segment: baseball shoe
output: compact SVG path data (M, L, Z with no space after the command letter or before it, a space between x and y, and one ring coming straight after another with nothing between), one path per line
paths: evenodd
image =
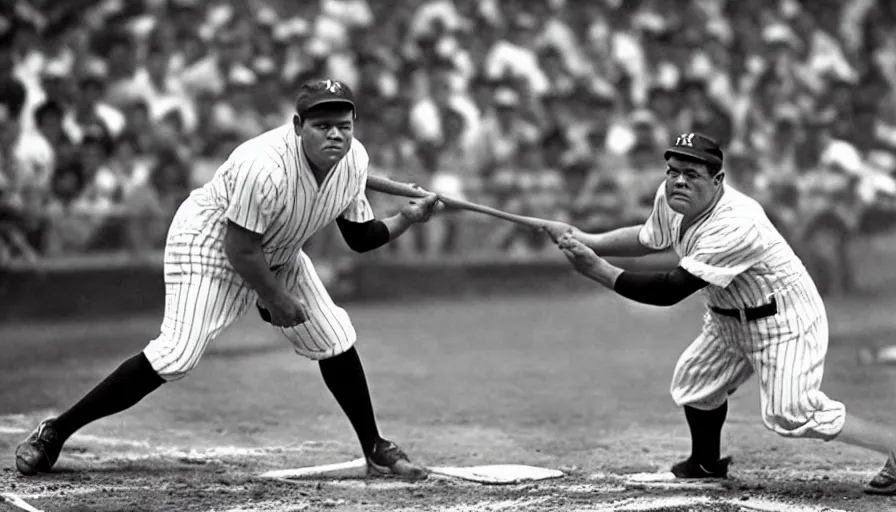
M696 463L690 458L683 461L679 462L672 466L671 471L677 478L686 479L726 479L728 475L728 467L732 461L731 457L725 457L708 467L704 465Z
M54 417L41 422L35 430L16 448L16 466L19 472L24 475L31 475L50 472L58 458L62 448L63 443L53 425Z
M372 452L366 456L368 471L368 475L374 476L393 475L408 479L417 480L427 478L428 474L426 469L411 462L403 450L394 443L388 440L380 439L374 446Z
M864 488L865 494L882 495L896 495L896 452L891 452L884 466L879 472Z

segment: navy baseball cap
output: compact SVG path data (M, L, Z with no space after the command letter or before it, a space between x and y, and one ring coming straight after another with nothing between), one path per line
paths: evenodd
M685 133L678 136L672 146L664 154L664 158L667 159L674 155L682 156L721 167L723 163L723 154L719 146L716 141L700 133Z
M296 112L301 116L309 110L320 105L330 103L341 103L350 107L357 115L352 91L347 85L341 82L329 79L306 83L302 86L295 103Z

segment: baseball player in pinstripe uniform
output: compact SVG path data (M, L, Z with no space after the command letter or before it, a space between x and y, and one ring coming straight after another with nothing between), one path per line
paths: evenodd
M399 447L379 435L362 363L354 346L357 334L346 312L332 301L301 246L316 232L335 220L350 249L363 253L393 241L413 224L427 221L439 199L434 195L412 202L393 217L377 220L365 195L369 155L362 144L353 138L355 106L351 89L338 81L325 80L304 85L298 95L293 122L265 133L238 146L208 184L194 191L179 209L169 229L164 260L166 302L160 336L150 342L144 351L128 360L67 411L42 423L16 450L17 467L22 474L49 472L67 438L90 422L126 410L166 382L183 378L196 366L208 343L253 306L290 341L296 353L318 361L324 380L354 427L368 462L368 472L396 474L408 478L425 478L426 470L412 463Z
M681 356L675 368L670 391L676 404L682 406L691 432L692 448L691 457L672 466L672 471L678 478L726 478L731 457L720 458L720 435L727 413L727 398L755 372L760 378L762 420L766 427L782 436L837 440L890 455L882 471L866 486L867 493L896 495L896 435L892 429L871 423L847 413L844 405L820 391L828 340L828 322L823 302L801 261L772 225L759 203L725 184L722 151L713 140L699 133L681 134L666 152L666 180L657 192L652 212L645 224L598 234L587 234L570 226L555 225L547 229L577 271L632 301L669 307L702 289L707 305L702 332ZM599 256L639 256L671 248L680 256L679 266L670 272L631 272L615 267Z

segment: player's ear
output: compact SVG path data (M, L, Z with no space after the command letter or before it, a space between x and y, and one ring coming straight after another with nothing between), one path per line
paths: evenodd
M714 184L716 185L720 185L724 180L725 176L725 172L723 171L719 171L714 177Z
M302 121L300 116L298 114L294 114L293 119L293 123L294 129L297 135L298 135L301 130L302 125Z

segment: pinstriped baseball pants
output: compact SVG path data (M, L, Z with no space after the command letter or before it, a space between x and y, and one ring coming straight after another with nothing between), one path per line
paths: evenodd
M708 410L721 406L733 391L756 373L760 380L760 399L762 420L766 427L782 436L833 439L844 426L846 410L843 404L828 397L820 390L828 341L828 322L823 302L810 277L806 274L775 295L779 312L773 316L748 322L707 311L701 333L680 357L673 375L671 393L676 404Z
M184 251L182 245L179 251L166 250L164 269L166 292L165 312L159 336L150 342L144 350L145 355L160 376L169 381L184 377L197 365L208 344L225 329L248 311L253 310L257 295L232 270L212 269L205 265L210 249L196 247L191 251ZM313 360L326 359L340 354L351 348L357 339L355 330L346 311L333 302L307 255L300 251L294 262L276 269L275 274L284 284L287 289L305 301L309 315L308 321L295 327L277 328L291 343L296 353Z

